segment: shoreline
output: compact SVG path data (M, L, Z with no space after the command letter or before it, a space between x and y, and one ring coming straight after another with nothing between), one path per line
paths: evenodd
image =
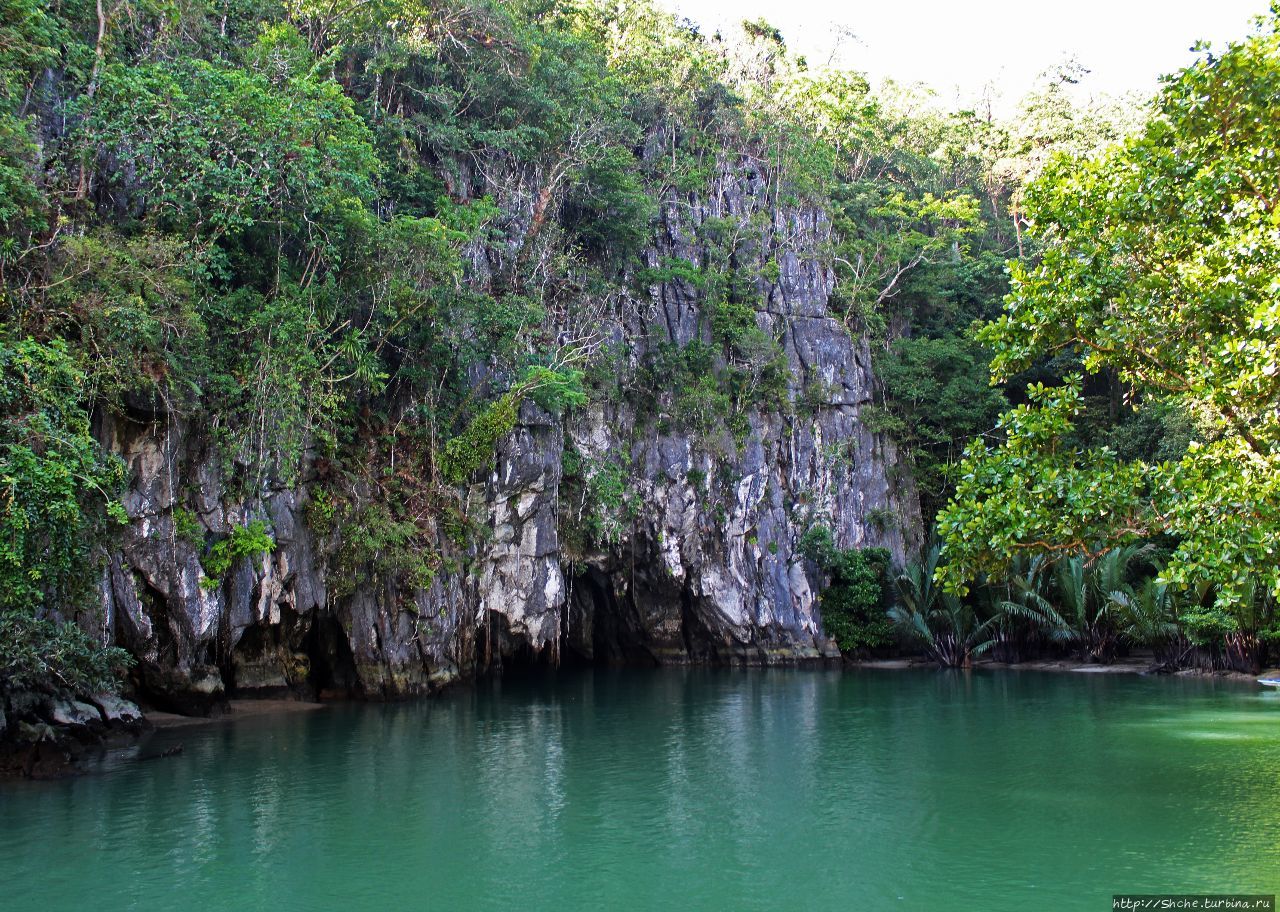
M16 766L12 762L0 767L0 780L21 779L53 779L88 773L94 757L99 760L108 752L136 752L146 744L148 735L167 733L170 741L184 729L237 723L241 721L319 711L338 703L371 702L355 699L317 702L277 697L237 698L228 701L222 711L210 716L189 716L153 709L143 710L137 727L122 731L82 733L78 742L74 732L47 744L42 742L28 747L29 756ZM974 670L1115 675L1124 674L1158 677L1210 678L1259 687L1258 678L1265 674L1277 674L1276 669L1267 669L1257 675L1231 671L1211 671L1188 669L1170 674L1153 674L1151 657L1135 656L1104 665L1088 663L1077 659L1036 660L1020 663L980 660L963 670ZM922 657L844 661L843 669L876 671L945 670ZM136 760L148 760L182 752L181 743L173 742L167 749L153 755L132 757ZM15 753L9 760L22 759Z
M1102 665L1077 659L1044 659L1015 663L984 659L975 660L968 669L975 670L1022 671L1111 675L1120 674L1175 678L1216 678L1241 682L1257 683L1258 678L1275 673L1275 669L1264 669L1257 674L1226 670L1183 669L1170 673L1159 673L1151 671L1153 662L1149 657L1137 656ZM909 658L854 660L847 663L849 667L861 669L886 670L941 669L938 665L925 658Z
M1105 664L1091 663L1076 659L1043 659L1014 663L983 659L974 662L967 670L1063 673L1106 675L1133 675L1174 678L1212 678L1244 683L1257 683L1258 678L1269 673L1278 673L1273 669L1265 669L1257 675L1234 671L1210 671L1192 668L1164 674L1153 673L1151 657L1136 656ZM153 730L169 730L204 725L222 724L273 715L318 711L335 705L370 702L366 700L351 698L319 702L275 697L258 698L238 697L228 701L227 709L211 716L189 716L152 709L143 710L144 718ZM888 659L846 660L841 667L854 670L945 670L921 656Z

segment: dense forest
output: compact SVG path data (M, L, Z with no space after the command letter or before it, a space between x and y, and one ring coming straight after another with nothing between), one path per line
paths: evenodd
M919 493L920 516L870 515L872 523L937 528L936 541L901 567L882 549L841 547L821 523L802 530L797 549L824 575L823 624L848 654L922 649L943 665L1064 653L1104 662L1129 649L1150 649L1162 666L1256 669L1277 637L1280 410L1280 171L1278 18L1258 22L1252 36L1169 77L1153 103L1083 105L1072 100L1078 67L1053 69L1008 118L983 110L947 111L923 89L871 85L858 73L809 66L766 21L744 22L738 34L708 34L645 3L453 0L372 0L347 4L292 0L0 0L0 687L76 693L111 688L134 661L94 617L107 545L131 519L122 502L130 471L102 430L107 414L200 427L234 496L247 505L305 476L311 528L338 541L328 559L346 586L388 574L421 591L460 560L479 530L465 493L530 406L556 416L615 399L730 449L752 431L745 415L760 409L802 421L828 394L814 382L797 393L778 339L755 318L758 289L780 266L742 252L765 225L724 219L699 226L708 243L702 262L654 255L650 237L666 201L705 192L727 160L749 160L772 207L813 206L830 222L822 258L836 279L828 309L873 353L876 398L859 413L872 432L892 440ZM625 456L608 462L565 450L560 537L580 551L618 538L638 508ZM600 328L623 292L676 282L696 291L707 318L695 340L634 356ZM215 588L277 545L264 517L210 529L193 494L169 516L173 536L199 551L203 585ZM517 197L520 217L494 201Z

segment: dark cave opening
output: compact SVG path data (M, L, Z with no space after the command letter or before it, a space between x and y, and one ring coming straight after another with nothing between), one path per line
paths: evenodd
M558 640L536 650L523 630L513 630L507 617L499 611L490 611L480 630L476 662L480 675L508 678L539 676L558 670L578 670L602 667L655 667L659 664L632 600L623 588L621 597L615 580L599 569L587 568L569 578L567 599L563 612Z
M684 651L689 661L697 663L714 663L718 661L719 655L715 647L715 640L700 617L695 607L692 595L687 588L680 591L680 630Z
M335 699L360 696L361 690L354 657L349 644L347 635L340 622L335 616L313 609L309 629L303 640L302 648L308 659L308 684L316 700Z
M537 651L525 635L512 631L507 616L497 611L489 611L482 632L478 664L482 673L507 678L541 674L556 667L556 649L552 645Z
M566 606L560 658L561 664L570 667L603 666L654 666L658 663L647 644L647 639L631 598L625 595L620 599L613 580L606 574L596 568L588 568L583 572L571 578L568 602Z

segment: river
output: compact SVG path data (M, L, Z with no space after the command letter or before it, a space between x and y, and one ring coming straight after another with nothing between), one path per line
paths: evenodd
M1104 910L1118 892L1277 892L1280 875L1280 694L1236 682L1075 673L898 671L756 671L664 669L581 672L485 683L426 701L394 705L347 705L157 732L145 748L153 754L180 741L182 754L146 762L116 760L79 779L0 784L0 877L7 910L537 910L715 909Z

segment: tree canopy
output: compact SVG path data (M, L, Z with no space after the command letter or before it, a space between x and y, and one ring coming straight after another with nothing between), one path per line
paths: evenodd
M1059 387L1033 386L1027 403L1006 413L1000 423L1006 439L995 446L975 441L958 467L956 495L938 515L948 561L942 572L952 588L962 590L979 574L1002 574L1020 552L1096 554L1142 538L1163 543L1171 551L1161 578L1181 590L1201 593L1221 611L1242 617L1258 598L1280 598L1280 245L1280 121L1280 18L1275 13L1259 21L1253 35L1216 55L1203 48L1198 62L1166 80L1151 119L1139 133L1097 157L1056 159L1026 193L1026 212L1041 253L1032 262L1015 262L1004 314L978 335L993 351L993 379L1005 382L1040 359L1071 353L1087 374L1116 376L1136 410L1172 409L1186 415L1194 431L1183 455L1159 460L1128 459L1075 433L1086 412L1080 375Z

